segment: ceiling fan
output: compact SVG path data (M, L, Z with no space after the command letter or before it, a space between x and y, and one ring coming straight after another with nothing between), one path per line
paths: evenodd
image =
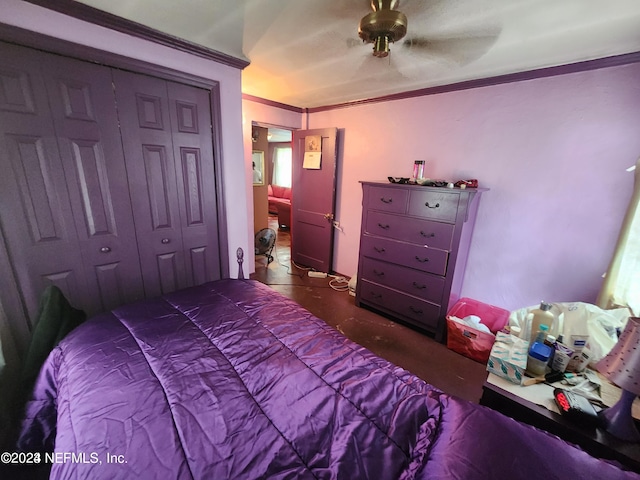
M358 36L364 43L373 44L373 56L380 58L389 56L391 43L396 43L405 38L400 45L403 49L416 53L422 52L430 55L450 59L453 63L461 65L479 58L494 44L501 30L497 22L489 18L483 19L478 23L463 26L458 18L454 25L448 19L449 31L427 32L423 35L416 35L416 26L412 27L410 38L406 38L409 23L406 15L398 10L399 0L370 0L370 5L373 11L364 16L359 22ZM415 15L421 7L429 10L428 5L441 2L425 2L407 3L407 7ZM447 9L439 9L438 19L452 18L455 14L450 8L458 4L445 4ZM465 2L461 12L471 14L472 3ZM419 24L424 28L424 12L421 12Z
M366 43L373 43L373 55L377 57L384 57L388 56L390 43L393 43L401 39L406 35L408 23L406 15L396 9L398 5L398 0L371 0L371 6L373 11L361 19L358 31L359 37Z

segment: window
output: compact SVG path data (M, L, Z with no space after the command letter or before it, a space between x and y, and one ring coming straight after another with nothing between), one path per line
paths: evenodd
M605 278L597 303L602 308L629 307L634 316L640 316L640 158L635 168L634 190L623 223L613 257Z
M273 184L286 187L291 187L292 179L292 151L291 147L278 147L274 149L274 161Z

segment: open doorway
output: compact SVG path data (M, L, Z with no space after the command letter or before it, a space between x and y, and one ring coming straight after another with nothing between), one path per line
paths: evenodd
M291 234L290 230L291 222L292 150L292 130L282 127L268 126L252 123L253 172L254 234L258 235L264 229L271 228L276 234L276 245L274 249L276 259L288 263L291 256ZM268 264L266 259L257 257L256 262L264 260L264 265Z
M291 130L276 128L268 128L268 153L270 160L270 180L268 189L269 209L269 216L277 215L277 225L280 230L289 230L291 226L291 209L292 167L292 134Z

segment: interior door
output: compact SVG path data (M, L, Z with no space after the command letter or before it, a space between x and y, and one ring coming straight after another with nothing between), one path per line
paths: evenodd
M335 211L335 196L337 177L337 165L338 151L337 128L301 130L293 131L292 152L293 157L292 174L292 206L291 251L292 260L297 264L307 266L321 272L330 272L332 266L333 246L333 222ZM318 160L317 152L321 154Z
M181 223L167 87L166 81L144 75L115 70L113 74L130 192L141 267L146 297L158 296L187 286L181 229Z

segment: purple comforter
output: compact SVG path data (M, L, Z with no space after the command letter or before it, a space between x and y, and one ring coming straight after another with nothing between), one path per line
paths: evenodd
M51 478L232 479L285 478L294 479L397 479L401 478L462 479L638 478L633 474L596 459L550 435L514 421L491 410L449 396L355 344L293 302L254 281L223 280L120 308L95 318L73 331L51 354L40 375L21 431L20 446L25 451L53 451Z

